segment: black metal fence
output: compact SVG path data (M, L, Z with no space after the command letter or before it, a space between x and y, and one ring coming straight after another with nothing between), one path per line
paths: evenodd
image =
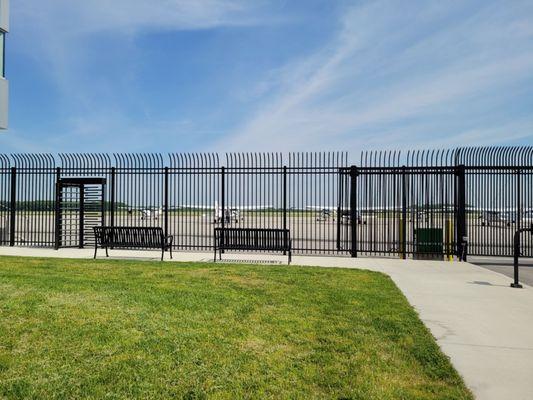
M441 151L389 152L363 152L358 162L352 162L346 153L279 153L199 154L61 154L57 157L46 154L24 154L0 155L0 245L54 247L90 246L93 242L91 227L97 223L112 226L160 226L169 234L174 235L175 250L212 250L214 226L240 226L254 228L286 228L291 230L294 252L303 254L375 255L409 257L444 257L470 255L512 256L512 240L514 231L533 222L533 147L502 148L465 148ZM529 238L522 245L523 256L533 257L532 243Z

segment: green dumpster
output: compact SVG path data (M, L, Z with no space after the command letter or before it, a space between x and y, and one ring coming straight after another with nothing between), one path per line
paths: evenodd
M417 258L432 259L442 259L444 254L443 228L419 228L414 230L415 240L415 255Z

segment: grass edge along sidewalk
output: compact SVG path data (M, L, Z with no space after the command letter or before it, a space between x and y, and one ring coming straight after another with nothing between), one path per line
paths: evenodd
M14 398L271 398L432 399L473 399L471 394L403 295L386 275L372 271L278 266L218 265L195 263L166 263L135 261L0 257L0 397Z

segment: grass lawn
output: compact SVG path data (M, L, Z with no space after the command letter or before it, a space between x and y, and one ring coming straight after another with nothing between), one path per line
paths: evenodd
M37 398L48 399L87 398L180 398L187 399L220 398L455 399L473 399L470 393L399 290L386 275L366 271L301 267L228 265L118 261L71 260L0 257L0 398Z

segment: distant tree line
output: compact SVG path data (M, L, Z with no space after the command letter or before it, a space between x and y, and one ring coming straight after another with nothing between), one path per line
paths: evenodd
M15 210L18 211L47 212L51 212L55 211L55 201L49 200L38 200L34 201L17 201L15 204ZM8 201L2 200L4 201L0 201L0 211L5 211L11 209L11 203ZM115 210L120 209L128 209L128 205L126 203L117 202L115 205ZM69 202L65 204L70 208L75 208L79 207L80 203L78 202ZM104 204L104 208L107 212L111 210L111 203L107 201ZM85 204L88 205L87 201Z

